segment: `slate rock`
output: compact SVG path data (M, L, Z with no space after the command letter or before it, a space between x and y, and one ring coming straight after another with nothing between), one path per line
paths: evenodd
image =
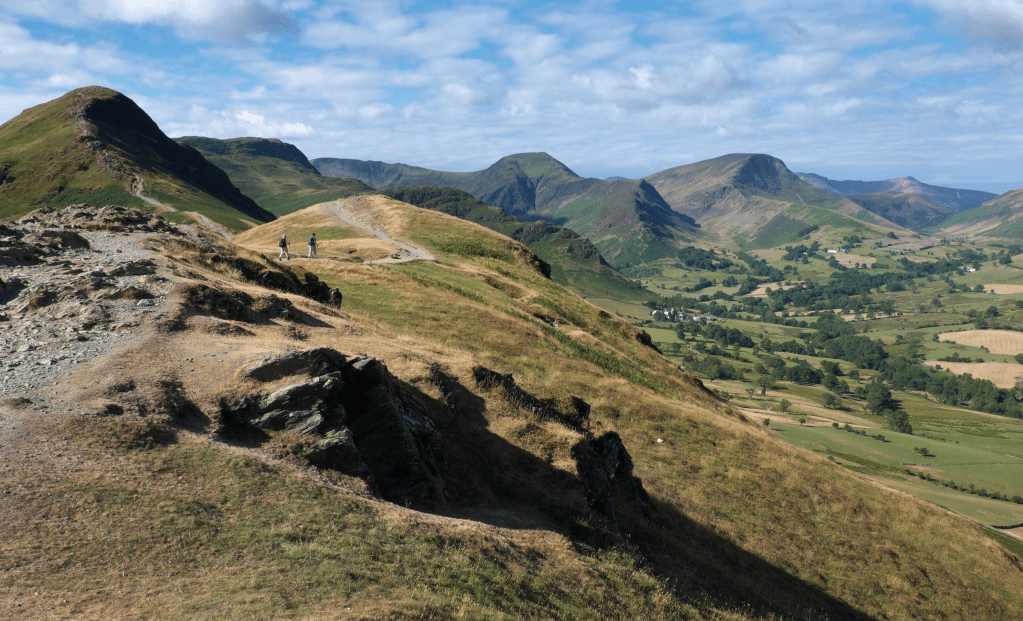
M443 453L440 435L431 420L401 382L390 373L382 362L374 358L364 358L351 364L348 379L349 388L344 395L345 408L348 414L348 423L361 456L373 472L384 498L391 500L439 501L444 497L440 465Z
M342 369L347 361L345 356L333 349L324 347L294 352L288 352L263 359L244 368L241 372L242 376L260 381L273 381L284 377L303 374L316 376L325 374Z

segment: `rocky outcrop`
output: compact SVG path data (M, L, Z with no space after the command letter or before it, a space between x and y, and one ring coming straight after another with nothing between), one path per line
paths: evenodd
M148 212L114 207L96 208L76 206L61 210L45 208L34 211L17 222L0 223L0 281L0 396L37 388L49 379L100 354L116 343L135 338L131 333L164 317L164 306L172 286L167 278L159 275L153 252L137 244L157 231L177 231L175 226Z
M240 375L247 378L265 382L288 376L301 375L317 376L326 374L345 365L347 358L342 354L330 348L316 348L297 352L288 352L264 359L245 367L240 371Z
M380 360L362 357L351 359L327 347L272 356L240 369L239 376L266 382L293 376L309 375L311 379L293 384L268 394L248 396L220 406L223 425L290 432L304 438L301 453L310 463L364 478L385 498L393 501L438 502L444 498L441 470L443 455L440 435L424 408L403 383L392 375Z
M196 264L224 273L231 273L235 278L277 291L302 296L335 308L340 307L343 297L341 291L322 282L316 275L301 268L291 268L270 260L261 255L253 255L252 258L235 254L237 249L225 247L209 241L200 242L182 241L177 245L184 250L179 258L182 262Z
M518 386L510 373L504 374L479 366L473 368L474 379L481 388L490 389L498 388L502 390L507 400L537 416L540 420L552 420L579 431L590 414L590 406L582 399L572 395L566 403L560 403L554 399L546 399L535 397Z
M571 395L564 404L552 399L540 399L528 393L516 384L511 374L502 374L478 365L473 371L474 379L481 388L502 390L507 400L530 412L542 420L556 421L580 433L583 438L573 446L571 453L576 462L580 490L593 510L617 525L617 520L614 509L615 497L645 511L651 504L640 480L634 476L632 459L618 433L610 432L596 438L583 426L590 416L590 406L581 398Z
M640 480L633 475L634 466L631 456L617 433L610 432L598 438L590 438L577 444L572 451L577 463L577 471L587 499L593 509L617 524L612 499L617 495L623 496L630 503L636 503L643 507L648 506L649 500Z

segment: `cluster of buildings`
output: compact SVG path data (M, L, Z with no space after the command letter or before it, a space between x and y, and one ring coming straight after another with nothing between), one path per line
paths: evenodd
M651 312L651 318L656 321L661 321L677 323L681 323L685 321L699 321L703 320L706 322L719 321L719 318L708 315L687 314L684 309L672 308L655 310Z

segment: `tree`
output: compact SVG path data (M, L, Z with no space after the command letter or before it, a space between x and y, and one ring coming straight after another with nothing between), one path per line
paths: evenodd
M798 421L802 427L807 421L806 417L800 417L799 416Z
M888 413L889 414L885 417L891 429L897 432L912 435L913 431L911 424L909 423L908 416L903 410L896 410Z
M885 416L886 413L898 410L899 406L898 402L893 399L890 391L884 385L875 382L868 385L865 390L866 409L876 416Z
M770 419L768 418L764 418L762 422L765 427L769 427L770 423Z
M779 410L783 413L787 413L791 406L792 405L790 401L784 398L779 402Z
M841 406L841 401L835 394L831 393L826 393L822 399L822 406L826 408L833 409L839 409Z

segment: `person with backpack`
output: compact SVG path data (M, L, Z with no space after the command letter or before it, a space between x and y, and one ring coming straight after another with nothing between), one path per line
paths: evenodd
M308 254L308 258L315 258L317 255L317 245L316 241L315 232L313 232L308 239L308 246L309 250Z
M283 234L279 242L280 252L279 260L283 260L286 256L289 261L290 259L290 252L289 245L287 239L286 234Z

